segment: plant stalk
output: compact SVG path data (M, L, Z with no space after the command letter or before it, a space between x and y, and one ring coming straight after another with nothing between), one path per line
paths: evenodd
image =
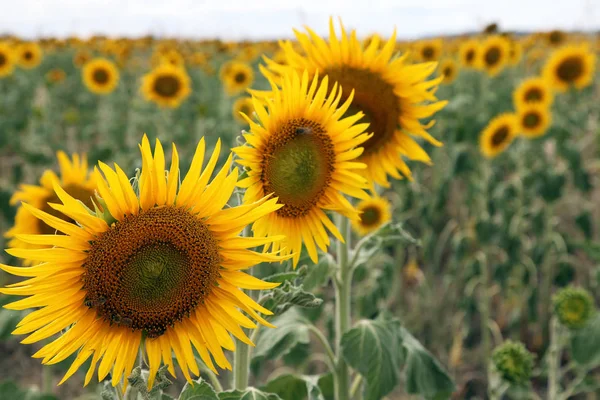
M233 388L236 389L243 390L247 388L249 383L250 355L250 346L237 339L236 340L236 349L234 353L233 372ZM243 233L244 237L250 237L250 226L245 226ZM253 274L252 267L246 271L251 275ZM246 291L249 296L253 297L252 292ZM248 334L247 329L246 332Z
M558 400L560 391L560 386L559 381L561 349L560 326L558 320L553 316L550 320L549 338L550 342L550 346L548 352L548 400Z

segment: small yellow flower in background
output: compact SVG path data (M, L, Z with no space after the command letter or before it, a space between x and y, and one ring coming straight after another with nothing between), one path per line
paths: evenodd
M235 101L233 105L232 114L235 120L242 124L246 125L247 121L241 114L251 117L254 111L252 98L248 97L241 97Z
M231 61L224 64L221 68L220 73L220 77L223 83L226 92L230 95L235 95L249 88L254 81L254 72L251 66L243 62Z
M482 132L480 136L480 150L487 158L491 158L495 157L506 149L512 142L520 130L517 118L514 114L506 113L495 117L488 124Z
M542 105L538 104L532 104L521 107L517 112L517 117L520 125L519 130L524 136L530 139L540 137L546 133L551 123L551 115L548 109Z
M12 74L14 70L15 64L17 60L15 54L13 50L9 44L4 42L0 42L0 78L3 78Z
M443 45L443 40L439 39L433 39L431 40L423 40L415 43L415 51L417 55L419 60L424 62L433 61L437 61L441 57Z
M478 64L480 44L476 39L470 39L465 41L460 45L459 50L459 58L462 66L469 68L477 68Z
M357 204L356 208L360 215L358 219L352 221L352 225L354 229L359 235L363 236L376 230L391 220L391 205L386 199L379 197L374 197L362 200Z
M93 93L103 95L107 95L113 92L119 84L119 72L117 66L110 60L102 58L95 58L85 64L82 70L82 76L85 86Z
M540 77L530 77L520 83L513 93L513 100L515 108L518 110L523 107L530 104L536 104L544 107L549 108L553 101L553 93L547 81Z
M46 77L47 80L52 83L59 83L63 81L66 77L66 73L62 69L58 68L54 68L47 72Z
M82 67L87 63L93 59L92 55L86 50L78 50L73 57L73 63L77 68L81 68Z
M441 61L438 68L440 74L443 78L442 83L445 84L449 84L453 82L458 75L458 66L454 59L449 58Z
M191 80L184 69L168 64L162 64L151 71L144 76L141 88L141 92L146 100L154 102L162 107L177 108L191 93Z
M479 53L479 66L486 71L489 76L493 77L499 74L506 66L510 59L510 42L507 38L500 36L489 36L482 42Z
M415 287L419 286L424 282L425 278L424 274L420 268L417 259L414 255L411 255L408 262L404 267L402 271L403 279L407 286L411 287Z
M554 51L544 65L542 75L549 83L555 91L563 92L572 87L580 89L590 85L593 79L595 70L596 56L590 49L587 44L576 45L571 45Z
M38 66L41 62L43 57L42 50L39 44L34 42L26 42L18 45L15 51L18 63L21 68L28 69L32 69Z
M265 326L272 326L257 313L271 314L239 289L267 289L279 285L262 281L241 271L261 262L282 261L286 258L269 252L259 253L247 249L272 243L282 237L250 238L238 236L246 225L280 208L276 199L261 198L244 206L224 208L233 192L238 178L237 169L231 170L232 156L210 181L221 149L219 142L204 169L205 139L199 142L188 173L180 179L178 154L174 144L171 166L166 175L165 154L158 140L153 153L145 135L141 143L142 169L138 182L139 194L135 192L127 176L118 166L98 165L104 176L96 169L98 192L106 209L101 216L94 214L58 185L54 185L59 201L51 207L70 218L70 223L32 205L23 206L37 218L64 235L18 235L19 239L31 244L49 246L40 250L14 248L7 250L13 256L42 262L29 268L0 265L4 271L28 279L0 290L4 294L30 296L4 306L16 310L39 308L23 318L14 334L29 334L21 343L29 344L50 339L33 357L42 359L42 364L55 364L72 355L77 355L60 383L74 374L86 361L92 359L84 383L89 383L97 367L100 382L110 373L113 387L130 375L142 347L149 366L148 386L152 387L158 369L163 363L174 376L173 353L188 383L200 374L193 348L208 368L216 372L216 367L232 369L222 349L235 350L232 334L244 343L252 343L241 328L256 328L256 324L239 310Z

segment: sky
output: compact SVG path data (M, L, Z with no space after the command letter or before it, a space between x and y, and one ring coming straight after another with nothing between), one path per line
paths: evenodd
M81 0L0 0L5 3L0 16L0 33L10 33L29 38L40 36L58 36L103 34L119 36L138 36L149 34L172 37L240 39L274 39L292 36L292 27L299 28L307 24L321 34L326 33L329 16L341 17L345 25L357 29L359 33L365 35L375 32L388 35L396 27L399 38L410 39L441 34L455 34L479 29L491 22L498 22L503 30L548 30L557 28L568 30L600 30L600 0L362 0L114 0L93 1Z

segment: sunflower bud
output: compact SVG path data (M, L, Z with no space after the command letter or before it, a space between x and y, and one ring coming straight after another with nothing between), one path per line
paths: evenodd
M586 324L595 310L594 300L590 294L585 289L569 287L561 290L554 296L553 301L555 313L561 323L570 329L580 329Z
M526 384L529 380L531 376L534 364L534 355L528 351L522 343L508 340L495 349L492 355L492 361L495 367L505 381L513 384L522 385Z

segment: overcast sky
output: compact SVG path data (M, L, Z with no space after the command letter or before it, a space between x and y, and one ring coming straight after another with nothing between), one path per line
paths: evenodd
M290 37L292 28L308 24L320 33L325 33L329 15L341 16L345 24L366 35L373 32L390 33L395 25L401 38L412 38L443 33L458 33L471 30L478 30L487 23L497 20L503 29L519 30L580 29L600 29L600 0L341 0L108 0L98 1L76 0L0 0L3 4L0 16L0 31L30 37L42 35L65 36L74 34L86 36L96 33L115 35L137 36L147 34L196 38L217 37L231 39L254 39Z

